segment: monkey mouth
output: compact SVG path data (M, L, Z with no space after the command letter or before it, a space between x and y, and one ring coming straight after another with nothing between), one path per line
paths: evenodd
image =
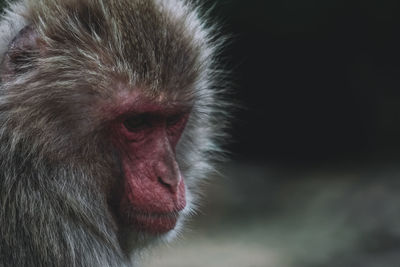
M135 211L134 213L130 214L129 219L129 224L133 226L137 229L146 232L154 234L161 234L166 233L174 229L178 220L179 216L178 212L155 213L147 212L141 212Z

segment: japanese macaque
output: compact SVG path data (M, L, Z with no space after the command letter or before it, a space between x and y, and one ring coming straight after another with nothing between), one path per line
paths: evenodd
M226 124L224 91L219 85L220 77L215 58L220 42L193 3L181 0L24 0L10 3L0 22L0 238L0 266L132 266L143 249L158 240L170 240L178 234L185 220L196 206L198 183L213 170L213 163L221 157L219 146Z

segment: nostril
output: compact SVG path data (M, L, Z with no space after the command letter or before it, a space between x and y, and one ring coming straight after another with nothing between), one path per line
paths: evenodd
M163 181L164 180L160 177L158 177L158 182L164 186L170 188L171 186L171 185Z

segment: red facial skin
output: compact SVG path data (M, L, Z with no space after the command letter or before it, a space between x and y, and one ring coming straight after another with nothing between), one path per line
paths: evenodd
M168 106L159 101L152 101L139 95L131 96L134 101L127 101L118 108L120 115L114 124L112 134L114 143L120 152L124 181L123 193L119 206L119 216L125 224L130 225L139 230L155 234L165 233L175 228L179 212L186 207L185 186L184 181L177 163L175 153L175 148L180 138L188 119L189 113L188 109L181 106Z

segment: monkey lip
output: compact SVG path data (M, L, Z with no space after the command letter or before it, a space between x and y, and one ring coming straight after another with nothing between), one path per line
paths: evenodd
M179 215L177 212L158 213L144 212L135 212L130 218L129 222L140 230L150 233L155 234L162 234L167 232L175 228Z

